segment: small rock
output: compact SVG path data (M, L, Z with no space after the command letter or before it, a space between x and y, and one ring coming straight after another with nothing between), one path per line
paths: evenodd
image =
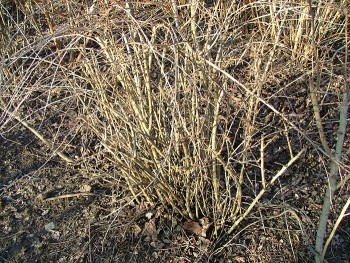
M164 239L161 240L166 244L171 244L172 241L169 239L164 238Z
M157 246L156 242L154 241L150 243L150 246L154 248L158 247Z
M182 229L182 226L181 225L177 225L174 229L173 232L176 234L180 233Z
M154 241L150 243L150 246L155 249L160 249L164 248L165 244L162 242Z
M55 224L52 222L49 223L44 226L44 229L48 232L49 232L55 228Z
M153 217L154 213L151 211L147 213L146 212L145 217L149 220Z
M49 213L49 209L45 210L44 210L41 215L44 216L48 214Z
M60 232L58 231L51 230L50 233L51 231L51 236L54 240L58 241L60 238Z
M157 259L158 257L158 253L157 252L153 252L152 255L153 258Z

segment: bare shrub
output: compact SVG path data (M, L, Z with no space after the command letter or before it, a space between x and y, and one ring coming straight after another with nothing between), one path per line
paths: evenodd
M97 1L90 5L86 2L53 1L48 4L31 0L32 6L16 0L13 6L1 5L2 25L9 25L1 41L1 120L2 126L14 118L34 127L54 152L68 154L98 170L107 163L119 167L114 179L140 202L159 203L171 207L184 217L194 219L208 217L213 224L215 235L229 224L231 232L247 215L270 186L302 155L305 143L327 156L330 151L318 145L319 138L310 136L309 130L315 131L302 119L313 116L308 103L293 98L308 95L308 80L321 75L331 84L336 81L333 58L344 53L345 19L341 9L345 2L320 1L314 6L308 1L243 1L236 3L232 1L142 2ZM19 11L16 22L13 13L15 9Z

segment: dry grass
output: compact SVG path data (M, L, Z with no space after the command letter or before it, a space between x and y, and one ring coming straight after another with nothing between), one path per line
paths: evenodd
M0 104L2 111L0 122L3 127L13 118L25 121L34 127L49 142L52 152L65 152L78 162L95 171L109 165L118 166L114 183L125 189L139 202L159 203L174 210L183 217L196 220L207 216L214 227L214 237L242 221L260 198L300 155L303 148L309 145L322 152L313 129L301 120L309 114L306 98L300 103L293 99L293 86L300 84L307 94L308 79L318 81L316 93L321 107L327 108L326 100L340 89L343 77L339 70L343 63L345 51L345 19L346 1L318 1L316 5L305 1L240 1L236 3L229 1L170 1L166 2L140 1L127 6L121 1L52 1L48 3L36 0L18 1L1 3L1 40ZM283 157L276 161L269 161L276 150L283 149ZM350 171L346 155L340 164L345 171ZM330 136L330 146L336 139Z

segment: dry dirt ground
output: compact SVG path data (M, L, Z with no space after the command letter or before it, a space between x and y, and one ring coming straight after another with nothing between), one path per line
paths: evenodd
M186 221L178 217L174 212L159 205L151 207L146 204L136 204L132 199L124 198L118 186L112 187L99 178L85 172L81 164L65 165L56 157L50 157L45 147L27 130L12 123L13 128L0 138L0 194L1 198L0 217L0 262L309 262L313 259L312 249L317 221L321 208L324 179L310 177L311 170L303 169L310 158L306 158L293 169L298 169L298 176L291 172L284 176L274 189L266 195L234 234L230 236L221 233L220 238L214 240L211 236L210 225L205 237L199 231L204 226L199 223ZM330 247L327 258L329 262L349 262L350 254L350 223L346 218L340 226ZM340 209L347 189L343 189L335 204ZM308 162L307 167L313 167Z

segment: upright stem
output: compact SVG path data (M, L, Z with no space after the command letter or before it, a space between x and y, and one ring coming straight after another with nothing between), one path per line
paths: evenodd
M349 88L349 84L347 78L347 69L346 69L348 60L347 56L348 52L348 44L347 33L348 31L346 27L345 34L345 50L346 52L344 66L344 91L342 97L342 102L340 110L339 125L336 147L334 158L332 158L328 185L324 200L322 211L320 217L319 225L317 231L316 237L315 252L316 250L315 262L319 263L323 262L325 253L324 248L323 250L324 239L326 232L327 222L329 217L332 199L337 188L338 174L338 163L340 160L346 131L347 123L347 119L349 99L350 95ZM345 25L347 26L348 21L348 17L346 14Z

